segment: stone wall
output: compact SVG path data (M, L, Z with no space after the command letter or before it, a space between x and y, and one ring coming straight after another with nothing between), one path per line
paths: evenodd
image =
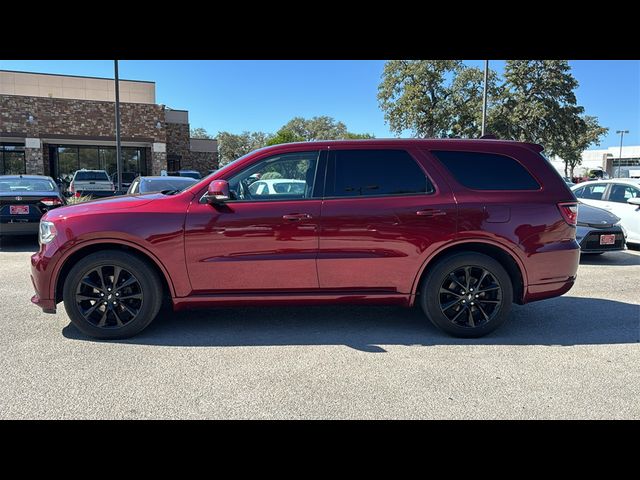
M26 173L28 174L43 175L44 173L43 156L41 148L25 148Z
M213 152L190 152L190 156L189 161L187 166L183 161L183 169L189 169L198 171L204 176L208 174L209 170L218 169L218 162L217 153Z
M0 134L15 134L30 137L62 136L69 137L115 137L115 104L111 102L35 97L12 95L0 95ZM121 103L121 135L123 139L145 139L157 142L166 142L165 113L163 106L153 104ZM160 121L160 129L155 125ZM28 116L32 116L31 122Z
M189 124L170 123L166 123L166 131L167 155L178 155L180 156L183 168L188 159L190 151L190 139Z

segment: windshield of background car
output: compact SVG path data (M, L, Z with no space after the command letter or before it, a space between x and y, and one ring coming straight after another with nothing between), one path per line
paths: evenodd
M182 190L196 183L196 180L188 177L182 177L184 178L159 179L142 180L140 187L140 193L159 192L166 190Z
M0 178L0 192L36 191L41 192L53 192L57 191L57 186L52 181L45 179L29 179L21 178L14 179Z

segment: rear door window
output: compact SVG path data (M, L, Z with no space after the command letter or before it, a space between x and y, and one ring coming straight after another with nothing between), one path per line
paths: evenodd
M602 200L603 195L606 189L607 185L601 183L599 184L585 185L583 188L577 189L574 193L577 198L593 200Z
M609 194L609 201L620 203L627 203L628 200L632 198L636 198L640 196L640 189L637 188L630 185L623 185L617 184L613 185Z
M434 188L424 172L410 154L404 150L337 150L332 152L328 168L325 197L346 197L402 195L433 193Z
M459 151L432 151L431 153L436 156L456 180L460 184L470 189L479 190L540 190L540 185L527 170L524 166L514 159L504 155L486 153Z

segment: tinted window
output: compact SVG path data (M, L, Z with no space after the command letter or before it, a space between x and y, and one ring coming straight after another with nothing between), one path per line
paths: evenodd
M538 190L540 186L527 170L517 161L504 155L470 152L440 151L431 152L441 161L458 182L468 188L479 190Z
M614 202L621 203L627 203L628 200L632 198L636 198L640 196L640 189L629 185L613 185L611 191L609 195L609 200Z
M94 172L90 171L84 172L80 171L76 172L75 181L110 181L109 177L107 176L106 172L99 172L101 171Z
M577 198L589 199L594 200L601 200L604 193L606 189L606 184L595 184L591 185L587 185L584 187L575 191L574 193Z
M405 150L339 150L334 152L329 167L326 196L336 196L340 197L351 196L393 195L428 193L433 192L433 187L424 173L413 158Z

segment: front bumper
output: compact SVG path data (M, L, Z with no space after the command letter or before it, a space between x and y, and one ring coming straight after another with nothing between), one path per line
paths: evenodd
M56 313L56 303L54 290L51 285L51 280L54 263L48 253L50 253L49 245L52 245L55 241L48 245L41 245L39 250L35 254L31 256L31 280L36 294L31 298L31 302L35 305L39 306L46 313Z
M579 244L582 253L600 253L624 250L626 242L625 234L623 230L620 226L616 226L605 228L596 228L588 226L578 226L576 232L576 240ZM611 245L600 245L599 243L600 235L605 235L608 234L615 234L615 243Z

